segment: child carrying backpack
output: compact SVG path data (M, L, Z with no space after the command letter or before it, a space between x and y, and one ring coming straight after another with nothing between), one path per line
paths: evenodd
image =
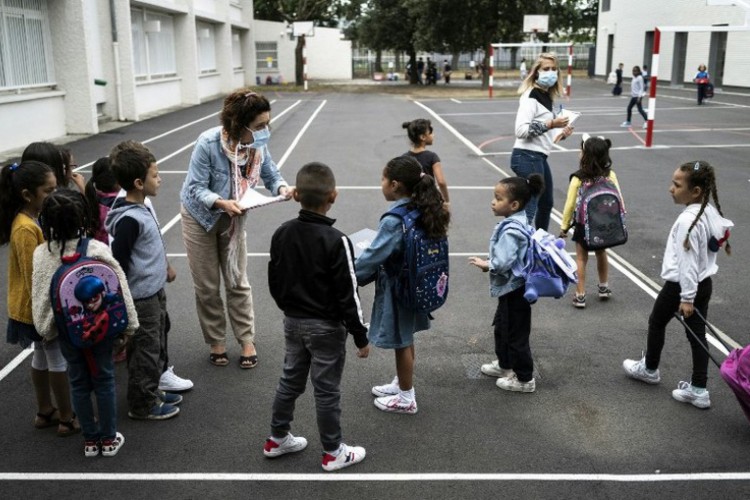
M433 245L434 257L447 253L447 230L451 216L443 205L443 199L433 178L423 173L420 164L412 157L402 156L390 160L382 172L382 191L385 199L393 203L381 219L376 237L355 263L357 281L360 287L376 278L376 287L368 340L377 347L395 350L397 376L390 383L372 388L375 406L385 412L416 414L417 406L413 385L415 354L413 333L431 328L429 312L443 303L447 292L447 263L438 258L434 273L429 272L428 266L415 266L405 256L409 246L415 242L407 243L412 234L410 218L426 236L426 245ZM422 285L406 285L404 279L409 273L404 271L405 262L408 269ZM416 301L409 305L409 296Z
M608 300L612 294L608 281L608 257L605 249L624 244L627 240L627 229L625 221L625 209L616 175L611 167L612 163L609 154L611 141L602 137L594 137L583 133L580 156L580 168L570 176L570 182L562 219L560 237L565 239L570 228L575 228L572 239L576 244L576 253L578 281L573 302L574 307L581 309L586 307L586 294L585 290L586 270L589 251L595 251L599 281L598 288L598 296L600 300Z
M85 195L89 205L93 211L92 216L92 228L95 238L103 243L109 245L110 239L104 224L107 215L113 206L120 190L120 187L111 169L110 161L109 157L101 157L92 165L92 175L85 187Z
M86 228L90 227L90 212L84 197L79 191L62 189L54 192L45 200L40 216L40 224L48 244L37 247L33 255L32 287L36 291L32 303L34 325L45 339L59 338L62 351L68 365L73 405L80 421L84 436L84 457L115 456L124 443L124 437L117 429L117 419L113 353L114 345L124 347L126 340L139 325L134 305L124 273L106 245L98 241L86 238ZM91 397L92 390L96 397L98 421L95 415Z
M544 188L543 178L538 174L532 174L528 178L514 177L502 179L496 184L491 205L494 215L507 218L497 224L490 239L489 259L485 260L476 256L468 258L469 263L490 274L490 296L498 298L498 305L493 319L496 360L481 367L482 374L499 378L496 382L498 388L508 391L530 393L535 391L536 385L533 376L533 361L530 347L531 315L531 304L524 295L526 291L524 276L516 274L513 270L527 267L528 249L531 243L528 235L532 229L527 223L525 207L531 198L539 195Z

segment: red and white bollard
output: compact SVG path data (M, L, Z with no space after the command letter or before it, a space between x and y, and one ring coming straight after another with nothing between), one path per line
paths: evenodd
M488 68L489 76L489 97L491 98L493 97L494 75L493 77L494 69L494 50L491 44L489 47L489 64Z
M308 90L307 69L307 59L306 52L307 54L306 45L306 37L303 37L302 53L303 71L303 80L304 90L306 91Z
M656 102L656 95L659 66L660 37L661 33L659 29L655 27L654 34L654 44L651 68L648 107L647 118L648 116L645 147L651 147L653 143L653 133Z

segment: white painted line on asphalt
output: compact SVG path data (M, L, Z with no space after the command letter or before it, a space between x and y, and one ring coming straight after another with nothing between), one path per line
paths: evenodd
M277 166L280 170L296 146L303 135L309 127L317 115L327 102L327 100L323 100L322 102L315 111L302 128L293 141L282 157L277 163Z
M460 104L463 102L459 100L454 98L449 99L453 102Z
M339 473L335 474L313 473L29 473L19 472L17 473L0 473L0 481L193 481L216 482L249 482L253 481L276 482L353 482L466 481L521 482L537 481L554 482L598 482L633 483L719 481L750 481L750 472L714 472L633 474L577 473L362 473Z
M33 347L28 347L30 348L25 349L8 363L0 372L0 382L9 374L29 356L33 353Z
M450 132L462 142L476 154L481 155L482 153L480 149L475 145L461 134L445 120L439 115L430 108L418 101L412 101L417 105L422 108L435 118L435 120L439 122Z

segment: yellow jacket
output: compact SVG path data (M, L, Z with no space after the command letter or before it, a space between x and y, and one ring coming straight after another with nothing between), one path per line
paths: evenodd
M573 224L573 217L577 202L579 189L582 183L580 178L572 174L568 190L561 223L561 232L567 232ZM610 169L609 179L613 182L622 198L622 196L617 177L613 169Z
M33 253L37 246L45 241L41 230L36 221L21 211L14 219L11 227L10 246L8 261L8 317L17 321L28 324L33 324L32 307L31 303L32 295L32 281Z

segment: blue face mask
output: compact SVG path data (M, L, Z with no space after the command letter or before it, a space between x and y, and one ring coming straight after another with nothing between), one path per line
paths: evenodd
M539 71L538 76L537 83L541 86L547 88L554 86L557 82L557 71L553 70L547 71Z
M267 145L271 135L270 130L267 126L262 129L257 131L252 131L253 139L252 147L256 149L262 148L262 147Z

